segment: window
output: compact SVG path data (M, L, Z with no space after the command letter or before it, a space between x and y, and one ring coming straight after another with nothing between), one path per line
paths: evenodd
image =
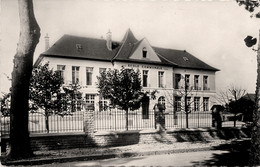
M59 73L60 77L64 79L65 67L65 65L57 65L57 70Z
M74 84L79 83L79 67L77 66L72 66L72 83Z
M93 67L86 67L86 85L92 85L92 77L93 71Z
M89 108L94 110L95 99L95 95L93 94L86 94L85 98L87 107L89 107Z
M208 85L208 76L203 76L203 90L209 90Z
M83 49L82 45L80 44L76 44L76 49L79 51Z
M165 105L165 97L164 96L160 96L158 100L158 103L161 104Z
M185 78L186 83L185 84L187 85L184 85L188 87L186 87L188 90L190 83L190 75L187 75L186 73Z
M143 70L143 87L147 87L148 85L148 70Z
M199 111L200 109L200 97L194 97L194 111Z
M101 96L99 98L99 111L107 111L109 106L108 101L109 100Z
M175 96L174 99L174 111L178 112L181 111L181 97L177 96Z
M143 58L146 58L147 56L147 50L145 46L142 50L143 56Z
M164 72L160 71L158 73L158 84L159 88L163 88L164 86L164 81L163 83L164 79Z
M106 68L99 68L99 73L105 72L106 70Z
M191 109L191 97L187 97L187 108L189 112Z
M195 90L199 90L200 89L199 86L199 75L195 75L194 78L194 88Z
M150 100L149 96L148 96L145 94L142 99L142 119L149 119L149 106Z
M76 93L77 101L77 106L76 104L77 108L77 111L81 111L82 107L82 101L81 103L82 95L83 94L79 93L77 95Z
M181 74L174 74L174 88L176 89L180 89L180 88Z
M203 100L203 111L209 111L209 97L204 97Z
M190 60L186 57L183 57L184 62L185 61L186 61Z

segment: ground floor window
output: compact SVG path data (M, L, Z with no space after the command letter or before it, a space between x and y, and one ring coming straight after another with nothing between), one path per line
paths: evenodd
M199 111L200 109L200 97L194 97L194 111Z
M181 97L177 96L175 96L174 99L174 111L178 112L181 111Z
M204 97L203 100L203 111L209 111L209 97Z
M142 100L142 119L149 119L149 106L150 98L146 95L145 95Z
M164 96L160 96L158 100L158 103L161 104L165 105L165 97Z
M107 111L109 106L109 100L108 99L101 96L99 98L99 111Z
M95 99L95 94L86 94L85 98L87 106L88 107L91 109L94 109Z

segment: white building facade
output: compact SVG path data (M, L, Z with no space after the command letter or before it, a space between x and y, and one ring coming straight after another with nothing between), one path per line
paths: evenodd
M182 111L184 106L184 99L186 98L188 102L190 111L198 112L209 111L213 103L213 98L215 95L215 73L219 70L207 64L185 51L169 49L159 48L151 46L145 37L141 40L137 40L129 28L121 42L116 42L111 40L111 33L109 32L106 39L96 39L65 35L46 51L40 55L35 65L45 62L49 62L51 68L55 70L59 70L64 79L64 85L78 82L81 86L81 91L86 102L94 105L96 111L101 111L100 104L104 105L109 103L108 99L104 99L98 94L97 83L97 77L102 71L110 69L119 69L123 66L126 68L132 68L140 71L142 82L143 91L150 92L157 90L156 99L150 98L149 107L149 111L153 109L154 105L160 101L166 104L166 112L178 111Z

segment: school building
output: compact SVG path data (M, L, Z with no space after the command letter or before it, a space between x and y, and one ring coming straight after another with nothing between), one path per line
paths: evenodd
M37 65L43 62L49 62L51 68L58 70L64 79L64 85L78 82L81 86L81 91L86 102L94 105L96 111L104 110L100 106L109 105L109 100L103 98L98 94L97 83L97 77L102 71L115 68L119 69L123 67L128 68L139 69L141 75L143 91L151 92L157 89L156 99L149 98L149 109L152 110L155 104L159 101L166 104L166 111L182 111L184 108L184 97L186 97L189 110L195 112L199 112L209 111L213 103L213 98L216 92L215 77L215 73L220 70L211 66L184 50L169 49L152 46L146 38L140 40L136 39L132 31L129 28L121 41L112 41L112 32L108 32L105 39L96 39L92 38L68 35L63 36L50 47L49 46L48 37L46 37L46 51L40 55L35 64Z

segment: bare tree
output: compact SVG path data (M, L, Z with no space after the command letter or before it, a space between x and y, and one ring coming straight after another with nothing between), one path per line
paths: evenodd
M177 112L181 112L185 113L186 119L186 128L189 128L189 114L193 111L195 111L195 108L192 106L195 106L195 102L194 98L192 100L192 97L196 97L198 96L198 90L194 89L189 84L187 81L188 79L184 77L181 78L184 79L184 83L179 85L177 89L172 90L164 91L164 94L168 104L172 109L173 107L174 123L176 126L177 124L178 116ZM204 104L202 103L196 103L197 107L200 108Z
M236 101L242 97L246 94L246 89L244 89L238 86L236 86L232 84L226 89L218 91L215 97L215 99L216 103L220 104L224 106L228 104L230 101L234 100Z
M8 154L8 158L13 159L17 159L29 157L33 155L31 148L30 143L28 128L28 118L29 106L28 102L29 96L29 84L32 71L33 67L33 57L35 49L39 41L40 35L40 29L38 25L34 15L33 4L32 0L18 0L19 9L20 25L20 34L19 41L17 47L17 52L14 58L13 63L14 63L12 75L11 105L10 114L10 149Z
M229 107L227 106L231 103L229 102L236 102L242 97L246 94L246 89L244 89L238 86L236 86L232 84L225 90L222 90L218 92L215 98L215 101L219 104L223 105L224 107L225 105L227 109ZM236 127L236 120L237 114L238 113L234 112L234 127Z

